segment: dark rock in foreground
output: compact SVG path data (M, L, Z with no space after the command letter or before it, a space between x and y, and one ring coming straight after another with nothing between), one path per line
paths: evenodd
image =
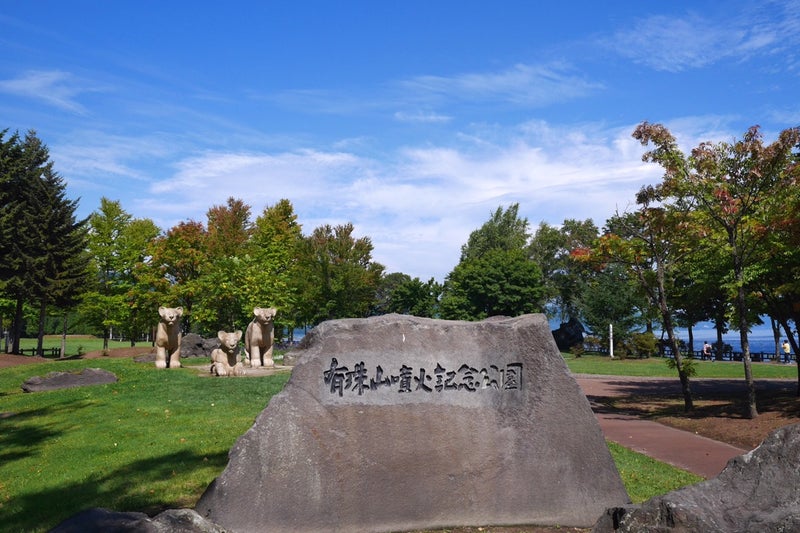
M24 392L37 392L92 385L105 384L117 382L117 377L112 373L103 369L93 368L88 368L78 372L51 372L44 376L35 376L30 378L23 383L21 387Z
M745 533L787 533L800 531L800 435L800 424L794 424L774 431L753 451L730 460L724 470L715 478L652 499L641 505L609 508L595 525L592 533L658 533L662 532Z
M590 527L606 508L629 500L588 402L566 367L543 314L466 323L392 315L371 318L328 321L313 329L289 358L298 362L285 389L273 398L252 427L232 448L227 468L209 487L195 508L203 516L237 533L271 531L396 531L464 525L494 524L498 525L531 524Z
M225 533L225 530L202 518L194 511L189 509L167 510L152 518L143 513L133 512L116 512L100 508L92 508L81 512L68 519L51 529L49 533L159 533Z

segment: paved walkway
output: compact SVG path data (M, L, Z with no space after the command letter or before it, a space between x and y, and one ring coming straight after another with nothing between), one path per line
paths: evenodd
M748 451L689 432L676 429L654 422L640 419L636 417L608 411L599 400L605 397L611 397L634 394L638 395L671 393L681 395L680 385L677 379L636 377L604 376L576 374L575 378L588 398L606 438L631 449L709 479L717 476L730 459ZM743 380L714 379L696 380L692 382L692 390L696 393L705 389L730 390L732 394L742 394ZM761 389L769 387L795 387L797 382L779 380L759 380L757 386Z

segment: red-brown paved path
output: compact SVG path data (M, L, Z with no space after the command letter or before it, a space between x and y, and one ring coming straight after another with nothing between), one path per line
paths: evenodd
M607 439L639 452L709 479L718 475L730 459L748 451L689 432L668 427L658 423L611 411L605 408L600 401L604 397L671 393L680 396L680 385L677 379L586 375L576 374L576 379L590 402L604 434ZM696 393L705 390L730 390L732 394L743 394L745 385L743 380L721 379L693 379L692 390ZM793 391L797 381L787 380L757 380L757 386L760 390L768 388L788 388Z

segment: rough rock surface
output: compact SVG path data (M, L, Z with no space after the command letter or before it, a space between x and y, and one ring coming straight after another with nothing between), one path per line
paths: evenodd
M584 329L582 324L576 318L571 318L568 322L560 324L560 327L552 332L556 343L560 351L567 352L575 345L582 344L584 339L583 337Z
M558 352L544 315L537 315L473 322L443 321L396 315L325 322L309 333L293 356L298 362L285 389L272 399L250 430L232 448L226 470L211 484L195 508L202 516L238 533L262 531L395 531L474 524L532 524L591 527L611 501L620 506L629 500L590 406Z
M730 460L724 470L715 478L652 499L640 505L611 508L595 523L594 533L724 532L729 533L783 533L800 531L800 423L774 430L755 450Z
M181 358L194 357L209 357L212 351L219 347L219 340L217 337L206 339L195 333L188 333L182 337L181 346Z
M123 533L225 533L225 530L199 516L194 510L188 509L167 510L152 518L143 513L133 512L117 512L99 508L92 508L81 512L68 519L51 529L49 533L106 533L110 532Z
M79 372L51 372L44 376L35 376L28 379L23 383L21 387L24 392L36 392L93 385L113 383L118 380L115 374L105 370L96 368L86 368Z

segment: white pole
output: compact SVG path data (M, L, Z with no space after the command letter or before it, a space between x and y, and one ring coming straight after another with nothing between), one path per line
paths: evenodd
M609 324L609 350L610 358L614 358L613 334L613 324Z

